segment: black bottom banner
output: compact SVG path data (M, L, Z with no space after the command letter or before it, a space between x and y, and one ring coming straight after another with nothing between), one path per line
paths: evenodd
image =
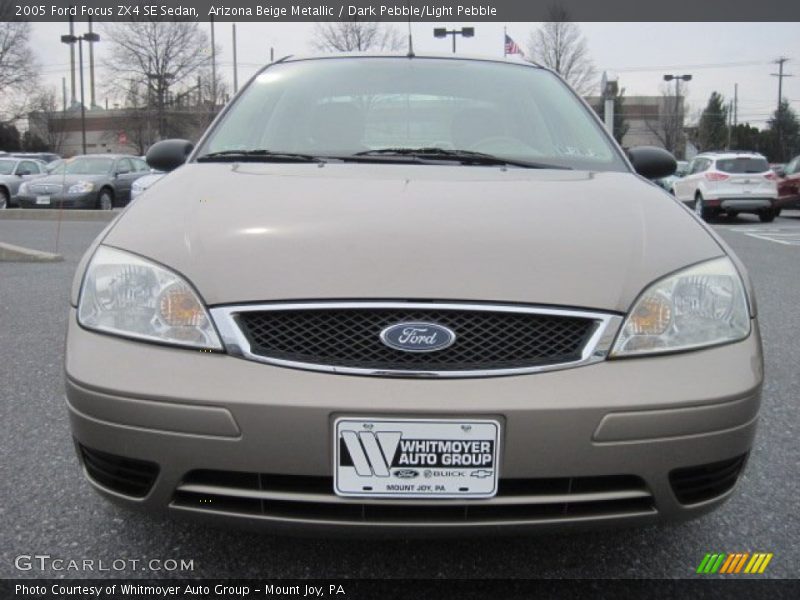
M3 600L18 598L63 600L94 599L197 599L286 598L310 600L315 598L351 600L408 598L413 600L440 599L555 599L604 598L713 599L718 598L755 599L800 599L800 580L787 580L706 578L678 580L517 580L485 579L481 580L409 579L366 580L362 579L320 580L197 579L129 580L117 579L0 580L0 596Z

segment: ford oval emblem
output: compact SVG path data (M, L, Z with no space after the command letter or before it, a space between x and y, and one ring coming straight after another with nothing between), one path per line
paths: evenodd
M415 478L419 476L419 472L413 469L397 469L393 471L393 475L398 478L404 479L408 479Z
M430 352L440 350L451 346L456 340L455 332L444 326L432 323L404 322L389 326L381 331L380 338L385 345L398 350L409 352Z

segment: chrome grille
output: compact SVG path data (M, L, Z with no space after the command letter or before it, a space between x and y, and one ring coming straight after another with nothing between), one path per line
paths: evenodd
M498 496L485 500L431 500L341 498L333 494L332 477L311 477L224 471L198 470L187 474L175 491L171 505L175 508L247 516L256 516L285 521L311 521L331 523L367 523L387 525L488 524L527 523L598 518L622 515L656 515L653 497L644 481L639 477L628 475L525 479L499 479Z
M460 377L520 373L583 364L603 359L621 318L599 313L506 305L374 302L352 303L331 302L307 304L280 304L215 308L211 311L229 352L252 359L279 365L356 374ZM408 352L390 347L381 341L381 331L397 323L431 323L449 328L455 333L455 342L446 348L429 352Z
M30 183L28 188L31 194L59 194L63 192L63 186L60 184L48 184Z

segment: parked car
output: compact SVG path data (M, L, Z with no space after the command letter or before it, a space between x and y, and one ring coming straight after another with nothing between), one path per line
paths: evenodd
M22 184L35 178L40 177L45 173L44 165L41 161L29 159L21 159L8 155L0 156L0 210L13 206L17 206L19 189Z
M142 176L133 183L131 191L131 201L134 200L151 186L162 178L166 174L158 172L151 172L150 174Z
M782 209L800 209L800 156L797 156L777 172L779 178L778 183L778 195L777 210L779 214Z
M61 158L58 154L47 152L23 152L21 153L14 153L11 155L20 158L26 158L38 160L48 164L61 159Z
M654 180L654 183L673 194L672 188L673 183L686 174L688 166L688 161L677 161L677 166L674 174Z
M81 155L65 161L46 176L24 184L19 191L19 205L24 208L76 208L109 210L114 207L124 206L130 201L131 186L135 180L149 173L150 169L144 161L132 156L108 154Z
M729 498L753 444L763 376L762 355L755 305L745 270L730 249L689 213L643 179L669 176L676 160L661 148L633 148L625 155L587 104L553 71L523 61L404 55L292 58L269 64L245 85L197 144L169 139L149 148L148 164L171 173L139 198L95 241L79 265L71 293L65 361L67 407L83 474L107 499L143 510L287 531L428 532L517 533L532 529L681 520L704 514Z
M772 222L777 215L777 175L770 168L765 157L757 153L739 152L700 153L690 163L687 175L672 184L675 195L681 201L693 207L697 215L706 221L721 213L734 217L741 213L756 213L762 222Z

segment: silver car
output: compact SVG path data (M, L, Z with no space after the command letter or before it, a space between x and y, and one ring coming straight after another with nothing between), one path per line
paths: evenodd
M45 163L39 160L14 157L10 156L0 156L0 210L13 206L18 206L18 195L20 186L26 182L46 174Z
M172 172L133 204L97 239L80 263L72 289L65 363L67 405L80 462L91 485L111 501L148 511L284 531L413 533L518 532L548 528L649 523L698 517L730 498L753 444L764 374L755 300L745 271L728 247L674 197L648 181L674 172L675 160L663 150L637 147L623 154L591 110L555 73L535 65L505 60L403 55L283 59L260 70L219 116L195 148L184 140L161 141L147 152L150 167Z

